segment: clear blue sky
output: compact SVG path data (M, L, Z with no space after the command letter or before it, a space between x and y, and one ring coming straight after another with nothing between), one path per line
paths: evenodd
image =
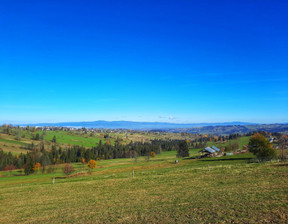
M149 121L184 123L239 121L258 122L263 123L288 122L288 1L272 0L228 1L158 0L132 1L42 0L1 0L0 12L0 123L114 120Z

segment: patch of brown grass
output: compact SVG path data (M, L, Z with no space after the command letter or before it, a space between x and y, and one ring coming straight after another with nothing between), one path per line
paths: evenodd
M74 174L68 175L69 178L74 177L86 176L90 175L86 172L79 172Z

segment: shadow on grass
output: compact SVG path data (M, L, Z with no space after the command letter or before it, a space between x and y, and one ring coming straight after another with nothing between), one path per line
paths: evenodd
M182 159L184 160L188 160L197 159L197 157L189 157L187 158Z
M275 167L280 167L285 166L283 167L288 166L288 163L281 163L283 164L279 164L271 165Z
M155 162L162 161L166 161L166 159L153 159L149 160L154 162L155 160Z
M56 179L66 179L68 177L54 177ZM52 180L53 178L53 177L51 178Z

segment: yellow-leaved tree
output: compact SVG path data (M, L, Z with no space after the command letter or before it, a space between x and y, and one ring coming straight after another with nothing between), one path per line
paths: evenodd
M88 167L90 170L96 168L97 164L98 163L94 160L90 160L88 163Z

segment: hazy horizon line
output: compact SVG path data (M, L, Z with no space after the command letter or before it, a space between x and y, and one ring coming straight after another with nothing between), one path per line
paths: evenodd
M143 121L123 120L101 120L83 121L85 120L79 121L62 121L52 122L54 121L48 122L50 121L42 122L25 122L10 120L9 120L0 121L1 126L2 125L6 124L7 125L25 125L34 124L32 125L41 124L50 124L69 123L84 123L103 122L124 122L143 123L158 123L177 124L181 124L185 125L194 124L223 124L228 123L226 124L232 123L261 124L284 124L288 123L288 121L278 122L260 122L242 121L236 120L232 121L204 122L178 122L180 123L165 121Z

